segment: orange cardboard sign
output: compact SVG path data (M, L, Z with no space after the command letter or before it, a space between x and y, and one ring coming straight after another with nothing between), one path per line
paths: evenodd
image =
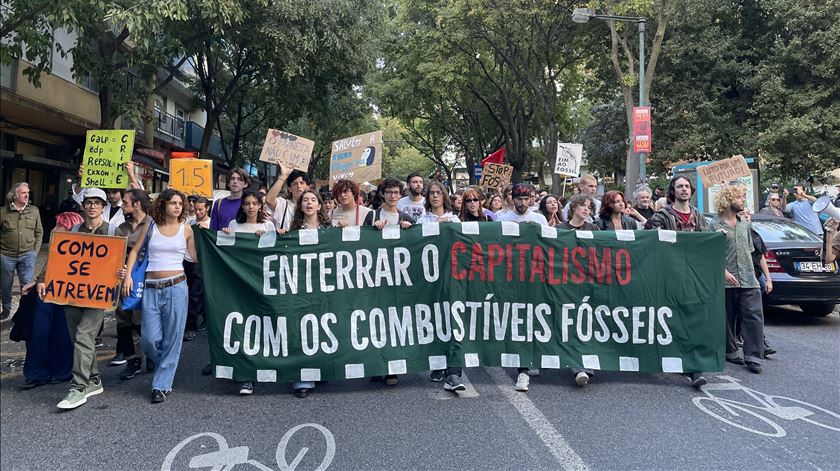
M51 239L45 275L46 292L43 300L55 304L98 309L113 309L118 299L121 281L115 272L124 265L127 243L124 237L107 236L82 233L53 231Z

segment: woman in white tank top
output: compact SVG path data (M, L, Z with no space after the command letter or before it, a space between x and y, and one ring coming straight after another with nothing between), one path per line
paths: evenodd
M142 300L141 345L144 352L157 365L152 384L151 402L156 403L163 402L171 391L180 356L186 320L188 300L188 290L182 262L188 253L192 260L197 261L192 230L186 223L185 194L169 188L161 193L153 204L151 212L153 226L150 232L147 224L141 230L142 236L134 246L128 258L127 267L133 267L140 250L146 243L146 234L149 234L147 253L149 261ZM128 270L122 289L126 297L133 283Z

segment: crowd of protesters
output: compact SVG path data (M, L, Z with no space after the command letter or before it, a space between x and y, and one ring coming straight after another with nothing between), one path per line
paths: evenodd
M183 341L191 341L204 326L205 316L200 261L196 255L193 238L194 227L229 233L245 232L257 235L331 227L372 226L380 230L396 224L405 230L415 224L504 221L540 225L574 231L603 231L657 229L676 231L720 231L726 235L726 360L745 365L752 373L760 373L764 357L775 352L764 338L761 296L773 288L763 253L765 249L745 210L746 188L731 185L718 192L711 223L690 202L695 189L688 177L674 176L666 189L639 188L629 201L622 192L611 190L596 198L599 183L594 176L584 176L568 199L520 182L495 192L472 185L451 195L447 185L413 172L404 181L388 176L372 192L363 192L357 183L340 179L329 189L316 190L306 173L281 166L278 180L269 188L252 182L245 170L235 168L226 173L229 196L212 201L202 197L188 197L172 188L151 199L136 179L130 164L131 186L127 189L85 189L74 193L77 211L58 214L56 230L70 231L126 237L129 250L125 265L117 274L123 281L123 297L131 297L132 269L139 259L148 258L142 305L129 310L117 303L117 349L108 366L125 365L120 380L131 380L144 368L153 375L150 398L153 403L164 402L171 393ZM44 272L35 277L35 260L44 234L37 208L29 203L29 186L19 182L8 195L2 218L3 318L9 315L13 273L17 273L25 296L20 305L35 312L32 333L28 336L23 388L34 388L43 384L70 381L70 391L57 407L73 410L104 390L95 355L105 310L44 304L36 295L44 296ZM769 191L763 212L779 217L794 216L809 228L816 217L809 204L814 200L801 185L794 186L796 201L784 204L788 192ZM464 390L460 368L431 371L430 378L451 391ZM827 261L840 257L840 241L836 222L825 225ZM537 370L520 368L513 388L525 392ZM593 369L571 369L575 385L585 387L595 375ZM313 382L293 383L294 395L305 398L316 388ZM707 382L701 372L686 374L696 388ZM240 384L240 395L254 394L253 382ZM390 387L399 383L396 374L378 378ZM748 257L758 261L753 265L738 263ZM209 364L202 374L212 374Z

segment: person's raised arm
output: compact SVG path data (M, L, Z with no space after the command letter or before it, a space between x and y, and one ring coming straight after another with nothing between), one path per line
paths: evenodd
M266 196L266 203L273 211L276 207L276 199L280 194L281 190L292 170L292 169L282 164L278 164L280 168L280 174L277 180L269 190Z

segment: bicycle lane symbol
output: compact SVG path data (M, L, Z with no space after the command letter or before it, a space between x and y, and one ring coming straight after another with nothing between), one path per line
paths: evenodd
M180 452L188 445L194 441L206 437L215 441L219 450L190 457L188 465L190 469L208 469L212 471L227 471L240 464L249 465L262 471L275 471L270 467L258 461L248 458L249 448L245 446L230 448L226 439L221 435L211 432L203 432L191 436L181 441L167 454L161 467L161 471L170 471L183 468L179 467L173 468ZM280 471L295 471L305 456L309 451L309 447L302 447L290 464L286 459L286 453L289 442L296 433L305 428L313 428L322 434L325 440L325 456L315 471L325 471L330 465L335 455L335 438L329 430L321 425L312 423L305 423L292 428L281 438L276 450L275 458Z
M705 396L693 397L693 403L703 412L727 424L749 432L770 437L783 437L787 435L786 430L773 419L781 419L781 423L799 420L833 431L840 432L840 414L800 400L774 395L770 395L743 386L737 378L725 375L716 377L727 382L720 383L710 383L700 387ZM719 396L715 393L724 391L744 394L750 398L750 402L744 402Z

